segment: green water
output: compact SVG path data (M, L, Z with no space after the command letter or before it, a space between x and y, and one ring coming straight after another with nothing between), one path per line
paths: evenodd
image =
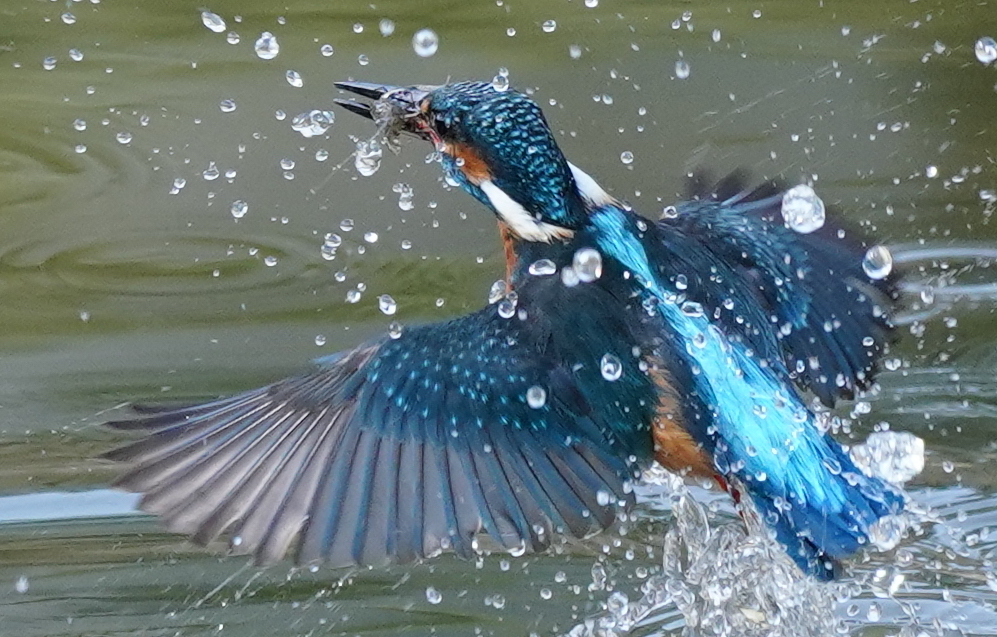
M408 145L368 179L352 169L353 136L370 135L370 125L341 111L326 136L306 139L290 129L292 116L313 109L331 109L332 81L348 78L400 84L492 77L505 67L515 88L534 92L571 160L650 217L675 200L689 167L748 168L758 175L813 180L825 201L910 256L896 371L887 372L860 429L884 421L927 439L929 465L912 490L949 524L909 543L919 556L903 596L921 605L923 621L951 621L968 635L997 635L988 606L997 602L981 566L997 549L984 530L997 525L997 329L997 287L985 250L997 246L988 193L997 189L997 69L975 59L972 46L979 36L997 37L997 7L991 2L640 2L474 2L224 1L207 6L229 23L225 33L214 33L201 24L201 2L0 1L0 519L10 520L15 502L29 520L0 524L0 635L361 634L518 635L564 631L599 609L608 593L588 590L591 569L606 537L552 556L464 563L447 557L409 569L289 574L289 564L260 571L160 532L152 519L125 514L132 500L104 492L115 469L94 458L121 439L98 426L128 401L190 401L251 388L302 368L308 359L354 345L393 321L430 322L479 307L504 266L493 219L468 197L445 188L421 144ZM633 593L651 559L628 561L623 548L610 551L619 587ZM894 611L869 621L862 605L853 634L888 635L906 621ZM426 26L439 33L439 51L429 59L415 55L410 37ZM276 34L282 50L274 61L257 58L252 45L263 30ZM334 260L324 260L319 247L328 231L345 238ZM414 209L400 210L396 183L414 188ZM395 297L399 312L389 319L376 306L381 293ZM643 632L669 634L681 621L670 615ZM249 203L246 216L235 221L229 209L236 199ZM648 510L650 528L661 531L668 517ZM358 304L344 301L359 284L366 287ZM287 70L300 72L303 88L287 83ZM689 78L675 77L679 59L689 63ZM426 601L430 585L443 595L439 605ZM380 20L393 20L394 33L381 36ZM44 497L67 492L83 493L75 500ZM208 181L211 161L222 174Z

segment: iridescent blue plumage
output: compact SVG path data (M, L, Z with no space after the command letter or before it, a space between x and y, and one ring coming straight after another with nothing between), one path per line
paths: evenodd
M538 107L525 96L480 82L402 89L347 82L340 87L377 100L374 106L342 101L347 108L378 120L385 130L409 132L436 144L448 175L497 215L508 258L506 296L501 302L447 323L406 328L399 338L383 338L321 360L311 373L206 405L151 414L116 426L150 431L152 435L108 455L134 464L117 484L145 494L142 506L202 543L230 530L233 549L265 562L277 559L294 543L298 561L371 564L416 559L449 548L463 555L475 551L478 535L489 535L510 551L543 549L556 531L582 536L612 524L617 503L631 503L627 482L654 459L673 470L716 478L749 496L762 518L804 571L825 579L832 576L835 563L866 544L875 522L903 508L903 495L881 480L863 475L806 404L808 391L828 405L868 386L889 331L890 284L867 279L861 269L862 240L834 224L804 236L782 225L778 187L747 190L736 178L699 191L672 216L650 223L617 202L560 152Z

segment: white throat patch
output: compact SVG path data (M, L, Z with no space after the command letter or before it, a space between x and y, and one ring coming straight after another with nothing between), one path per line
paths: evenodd
M596 206L613 205L617 204L617 200L607 193L593 178L578 167L568 161L568 164L572 173L580 194L587 201Z
M575 233L569 229L537 220L533 215L490 180L483 180L477 185L488 198L492 206L503 220L515 234L525 240L537 242L550 243L555 239L568 239Z

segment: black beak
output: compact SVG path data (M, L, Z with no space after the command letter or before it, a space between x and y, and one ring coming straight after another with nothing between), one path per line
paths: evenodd
M334 85L340 89L367 98L374 100L380 100L383 96L400 88L395 86L383 85L361 82L335 82ZM372 120L375 118L370 105L352 100L339 99L337 98L333 101L338 105L352 112Z
M333 99L336 104L352 112L374 121L381 125L386 125L409 132L417 132L411 127L406 125L407 120L420 116L422 102L428 95L432 87L401 87L361 82L336 82L335 87L374 101L370 104L344 99Z

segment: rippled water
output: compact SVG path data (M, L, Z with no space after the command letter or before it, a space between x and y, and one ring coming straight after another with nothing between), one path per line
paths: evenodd
M978 60L976 41L997 35L997 11L983 3L764 2L698 3L576 0L562 3L318 2L122 3L103 1L0 6L0 291L0 635L392 634L483 635L565 634L712 635L726 627L734 635L997 635L997 472L997 331L997 235L990 222L997 204L997 68ZM469 563L448 556L407 569L300 572L285 564L263 570L191 546L133 511L135 497L107 490L113 469L94 458L119 440L98 426L125 402L196 400L257 386L386 329L389 323L437 320L482 305L503 264L493 220L465 195L449 190L418 144L383 154L376 175L359 176L352 153L371 126L340 112L324 133L335 80L353 79L403 84L488 77L534 93L573 161L650 217L675 201L687 168L705 165L812 183L831 214L842 214L883 239L905 279L899 331L877 393L843 409L856 443L876 428L910 432L926 440L926 470L907 486L923 520L896 551L857 557L843 583L828 587L801 582L743 528L725 495L662 478L642 489L638 514L625 531L563 545L549 555L514 558L495 554Z

